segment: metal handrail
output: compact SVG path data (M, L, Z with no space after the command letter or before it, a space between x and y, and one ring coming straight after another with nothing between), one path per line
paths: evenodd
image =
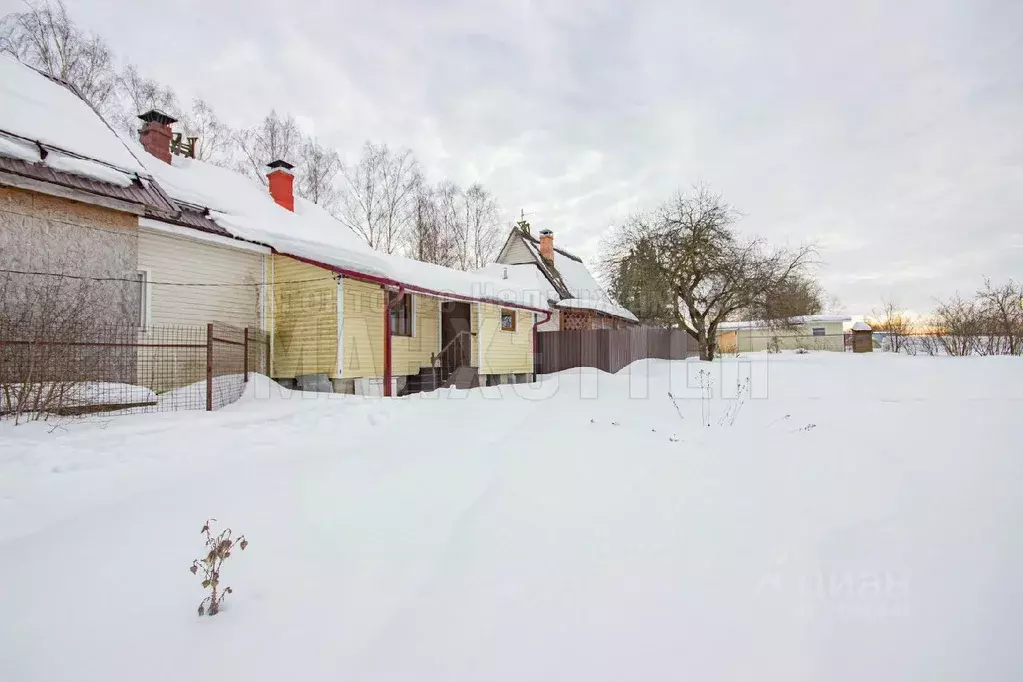
M444 357L446 353L456 342L460 341L462 336L466 335L470 337L470 344L472 333L464 330L459 332L436 354L431 353L431 367L436 367L436 361Z

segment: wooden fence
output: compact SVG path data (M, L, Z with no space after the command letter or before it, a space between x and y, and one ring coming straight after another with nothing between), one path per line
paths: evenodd
M695 339L683 331L657 328L633 327L628 329L581 331L554 331L538 333L535 361L535 372L540 375L578 367L593 367L612 373L617 372L634 361L651 358L660 359L681 359L699 354Z

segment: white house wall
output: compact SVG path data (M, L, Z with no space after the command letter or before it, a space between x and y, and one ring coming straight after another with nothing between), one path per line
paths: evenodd
M150 325L199 325L211 322L220 322L239 327L262 328L263 311L262 306L264 262L264 254L142 229L139 234L138 251L139 269L147 272L149 283ZM247 284L251 286L172 286L161 282L204 284Z

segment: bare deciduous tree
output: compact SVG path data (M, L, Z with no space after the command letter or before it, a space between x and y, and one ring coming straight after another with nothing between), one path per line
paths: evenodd
M198 137L194 156L199 160L226 167L232 165L236 150L233 131L218 118L211 105L199 98L193 98L191 110L183 113L182 127L184 135Z
M294 117L290 115L279 116L275 110L271 111L257 126L239 132L236 136L236 141L241 153L242 160L238 167L240 171L266 184L266 165L275 160L284 160L296 164L302 144L302 136Z
M122 107L110 115L115 126L130 137L135 138L139 128L138 115L152 109L156 109L180 119L182 115L175 93L170 87L160 83L154 79L143 76L133 64L127 64L117 78L117 93Z
M72 84L86 100L97 109L105 112L113 94L116 80L112 52L104 40L79 28L70 17L62 0L45 0L41 2L29 2L25 11L7 15L0 23L0 50L12 54L23 62Z
M340 158L335 150L324 147L317 140L309 138L302 145L298 159L299 169L296 185L296 192L301 196L321 206L329 211L334 208L338 198L336 180L341 168Z
M892 352L898 353L902 351L906 345L909 335L913 328L912 322L897 302L890 300L884 301L880 311L874 311L871 326L875 332L881 332L885 334L888 347Z
M421 179L418 163L409 149L393 151L385 144L375 145L367 141L358 162L343 165L341 169L342 183L336 216L373 248L392 254L405 240L405 233L414 216Z
M439 194L436 189L425 183L420 183L416 195L413 216L407 235L407 249L409 257L425 262L433 263L450 267L456 262L453 236L446 231L439 204Z
M984 321L982 313L976 301L963 298L957 294L946 301L939 303L934 312L931 324L936 339L946 354L953 356L966 356L982 350L979 342L984 330Z
M1023 287L1011 279L1004 285L995 286L988 277L984 279L984 286L977 294L977 301L980 312L985 321L985 332L988 337L988 343L991 347L991 353L1017 355L1023 354Z
M646 245L645 258L649 259L640 270L650 273L669 295L675 324L697 340L702 360L711 360L716 355L718 326L738 311L766 307L765 295L794 278L804 276L817 254L812 246L805 245L794 250L771 248L761 239L742 237L735 228L737 212L717 195L704 188L697 188L691 193L678 193L652 213L634 217L627 225L618 229L604 247L605 268L616 269L638 256L633 246L641 242Z
M500 207L495 197L479 183L474 183L464 193L462 199L464 205L465 223L465 236L468 242L466 250L467 257L462 265L462 269L476 269L487 265L495 255L499 240L498 227L500 212Z

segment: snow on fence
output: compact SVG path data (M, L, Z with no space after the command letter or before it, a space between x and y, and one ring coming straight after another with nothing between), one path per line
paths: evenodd
M153 325L146 327L131 326L90 325L61 333L48 324L35 328L0 326L0 417L39 414L80 414L89 412L119 410L144 411L213 410L239 399L251 372L269 373L269 346L267 334L261 330L211 323L197 326Z
M535 356L535 372L540 375L580 367L593 367L612 373L617 372L634 361L651 358L664 359L681 359L698 354L696 341L684 331L644 327L584 331L559 331L541 332L537 334L537 352Z

